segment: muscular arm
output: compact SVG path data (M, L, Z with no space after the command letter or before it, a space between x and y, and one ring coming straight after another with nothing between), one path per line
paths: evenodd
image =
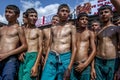
M49 32L47 35L44 36L47 38L46 48L47 47L46 51L47 49L45 56L45 60L44 64L45 66L46 60L47 60L50 49L51 39L52 39L51 34L51 29L50 27ZM44 67L43 66L43 68L44 68Z
M68 67L69 70L71 70L74 60L76 52L76 30L75 26L72 26L72 34L71 32L72 36L72 53L70 63Z
M117 10L120 14L120 0L110 0L111 2Z
M40 63L40 59L42 54L42 47L43 35L42 30L38 30L39 38L38 47L39 45L38 50L38 55L36 61L34 65L35 65L37 68Z
M22 27L17 27L18 32L18 36L20 40L21 46L20 46L17 48L8 52L7 55L9 56L21 53L27 49L27 45L25 37L24 31ZM18 44L19 44L19 43L18 42Z
M44 35L46 39L45 42L46 46L44 47L46 48L45 51L46 49L45 56L49 51L49 49L47 49L51 47L49 47L50 45L50 40L51 28L47 29L44 30Z
M92 50L87 60L85 61L85 65L88 66L94 58L96 54L96 50L95 39L95 34L92 32L90 32L90 38L91 48Z
M34 65L31 70L31 76L36 77L38 73L38 68L39 66L42 53L42 47L43 35L42 30L37 29L37 32L39 36L38 38L39 40L38 39L38 44L35 45L38 45L38 53L37 58Z

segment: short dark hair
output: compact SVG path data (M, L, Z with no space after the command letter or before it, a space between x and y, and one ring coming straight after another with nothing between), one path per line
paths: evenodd
M69 10L70 13L70 9L68 5L66 4L63 4L59 5L57 13L61 10L59 9L66 8Z
M52 19L55 17L60 17L58 15L54 15L53 14Z
M26 15L28 18L29 13L36 13L37 15L37 11L33 8L30 8L26 10Z
M88 14L84 12L80 13L79 13L77 17L77 21L78 20L82 17L84 16L88 17Z
M20 15L18 14L20 14L20 9L15 5L9 5L5 7L7 8L5 9L12 9L15 13L16 14Z
M91 21L91 24L96 23L98 23L100 26L100 21L99 21L95 19L96 20Z
M98 14L101 10L109 9L111 12L112 14L112 7L109 5L105 5L101 6L98 10Z
M23 11L23 15L26 15L28 13L24 12Z

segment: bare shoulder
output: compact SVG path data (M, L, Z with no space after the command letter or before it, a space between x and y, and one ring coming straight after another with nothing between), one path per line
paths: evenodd
M39 28L35 28L36 31L40 32L43 31Z
M43 30L42 32L42 29L39 28L35 28L35 30L37 33L38 34L42 34Z
M13 27L17 30L18 33L23 34L24 32L24 28L18 25L14 25Z
M89 34L94 34L94 32L90 30L87 30L91 33Z
M76 27L70 23L66 23L64 26L65 28L73 30L77 28Z
M89 30L90 37L91 36L95 36L95 33L93 31Z
M45 32L49 32L51 28L44 28L43 31Z
M74 25L70 23L65 24L67 25L72 29L76 29L75 25Z
M55 25L50 27L52 28L50 29L54 29L58 27L60 25Z

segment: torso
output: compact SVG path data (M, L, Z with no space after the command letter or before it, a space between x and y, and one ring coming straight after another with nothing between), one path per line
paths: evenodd
M18 42L19 44L19 39L18 28L21 28L15 25L12 26L8 26L10 27L5 26L0 28L0 43L1 47L0 52L1 53L7 52L14 49L18 47L19 46Z
M39 40L40 34L39 36L40 30L37 28L35 28L31 29L33 28L29 29L31 28L27 28L23 30L25 30L25 35L28 47L27 52L38 52L39 48Z
M88 57L88 52L90 40L90 31L88 30L86 30L82 32L77 32L77 51L75 59L75 62L84 62Z
M52 27L52 41L51 50L58 52L56 53L61 53L66 52L71 50L71 33L73 25L72 27L72 25L67 23L68 24L66 24L63 26L59 25Z
M98 42L97 53L97 57L103 58L106 59L111 59L116 58L117 49L118 41L117 43L118 37L118 29L120 31L118 27L114 26L111 26L105 29L100 33L99 33L97 37L98 37Z

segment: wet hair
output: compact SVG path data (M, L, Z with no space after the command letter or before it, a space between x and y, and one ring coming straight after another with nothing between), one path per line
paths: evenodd
M26 10L26 15L28 18L29 13L36 13L37 15L37 11L33 8L30 8Z
M58 8L57 14L60 10L60 9L65 8L67 8L69 11L70 13L70 9L68 5L66 4L61 4Z
M104 5L102 6L98 9L98 13L103 10L108 9L111 11L112 14L112 7L109 5Z
M20 15L18 14L20 14L20 9L15 5L9 5L5 7L7 8L5 9L12 9L15 13L16 14Z
M88 14L84 12L80 13L79 13L77 17L77 21L78 20L82 17L84 16L88 17Z

